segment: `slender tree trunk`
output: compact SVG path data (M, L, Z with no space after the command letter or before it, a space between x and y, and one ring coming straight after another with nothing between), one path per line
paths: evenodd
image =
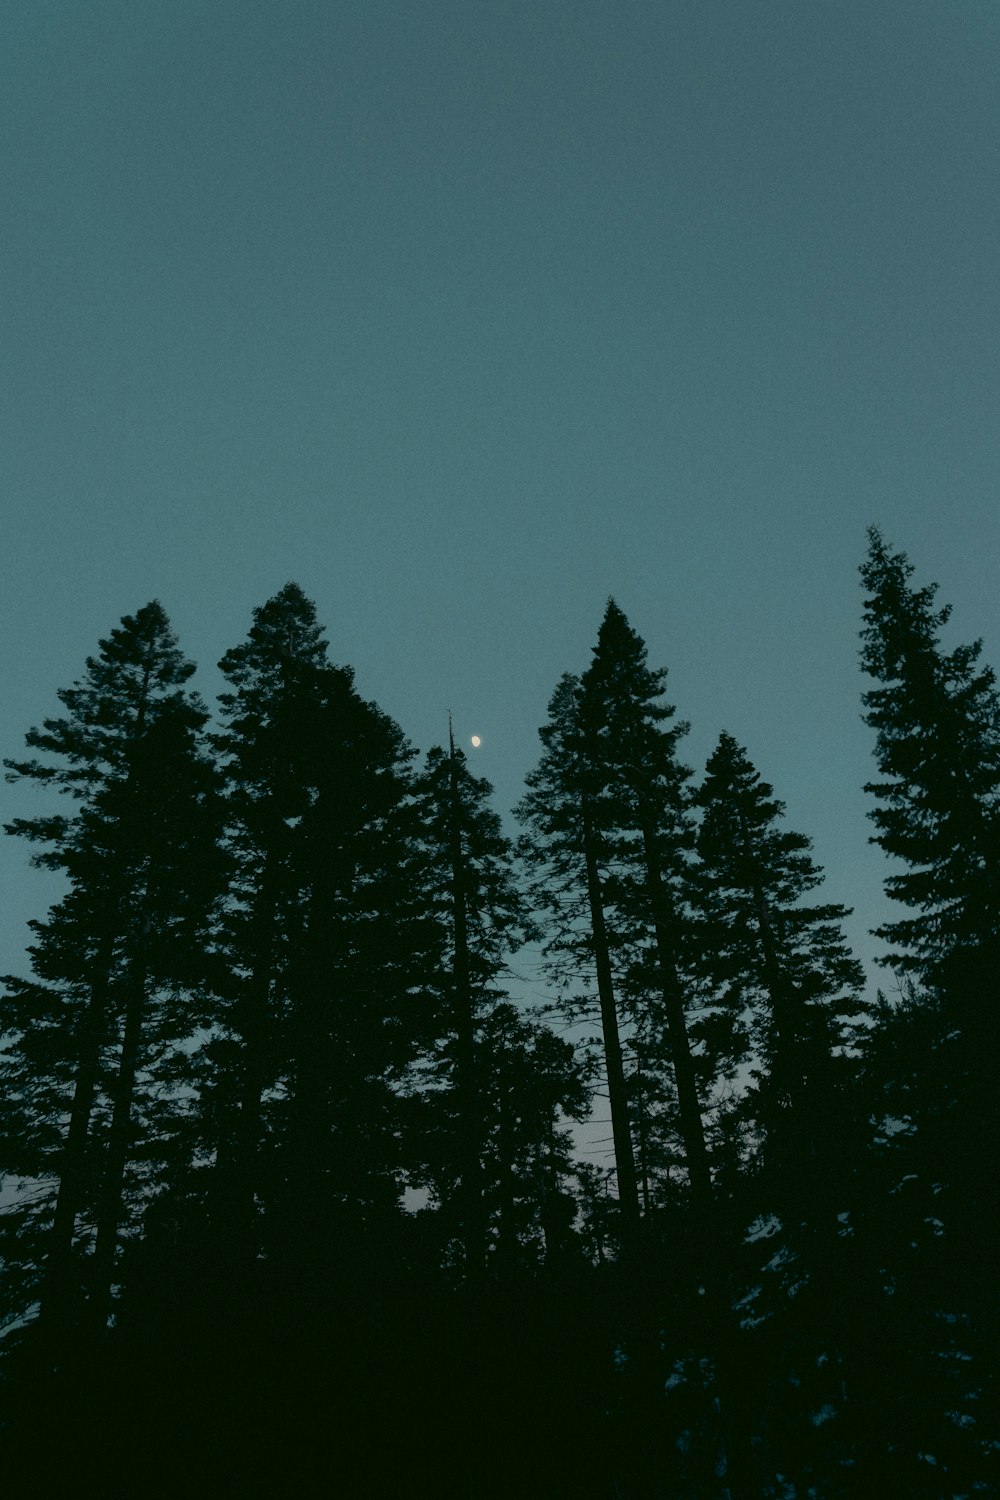
M269 848L255 902L252 966L240 1007L238 1029L243 1046L238 1093L238 1109L231 1162L220 1175L231 1177L226 1196L232 1217L231 1231L237 1260L244 1266L255 1262L257 1255L256 1211L257 1163L261 1132L261 1103L266 1083L266 1057L271 989L274 976L274 940L277 915L277 857Z
M241 1258L255 1259L257 1250L255 1225L256 1211L257 1163L261 1131L261 1104L265 1080L264 1054L266 1046L268 1010L272 977L270 963L259 962L249 978L242 1023L243 1057L235 1147L235 1229Z
M450 823L453 939L453 988L456 1008L457 1080L459 1131L460 1210L463 1233L467 1278L476 1283L485 1271L486 1229L484 1221L481 1158L482 1123L476 1084L475 1006L471 983L466 895L465 857L461 830L458 773L454 743L449 724L450 768Z
M673 923L669 897L665 887L653 830L648 823L643 825L642 832L648 892L651 902L659 968L678 1098L680 1121L693 1197L704 1208L711 1200L711 1176L693 1058L685 1018L682 988L674 960L671 933Z
M40 1307L40 1323L45 1323L56 1338L72 1315L72 1244L78 1215L82 1206L86 1169L86 1149L100 1066L100 1051L109 1007L112 968L124 871L120 866L111 879L109 892L109 930L101 940L79 1051L74 1088ZM139 791L134 755L146 726L151 668L145 665L130 741L126 787L127 791L126 820L119 828L119 836L127 830Z
M499 1220L496 1252L498 1269L502 1276L511 1276L516 1269L518 1250L517 1230L515 1221L516 1187L514 1165L515 1133L502 1076L499 1080L498 1098L499 1106L497 1124L499 1207Z
M100 1049L106 1020L110 990L110 973L115 939L109 935L102 941L98 964L98 975L92 985L80 1045L71 1110L63 1152L63 1158L42 1292L39 1320L57 1338L72 1317L74 1297L72 1282L72 1247L77 1217L82 1205L85 1177L87 1139L99 1071Z
M584 798L582 809L587 880L618 1181L619 1204L622 1217L622 1254L628 1269L627 1341L630 1347L634 1385L627 1405L635 1430L630 1444L645 1496L659 1497L663 1494L658 1480L663 1391L659 1335L654 1326L652 1288L641 1233L639 1191L610 958L610 951L590 807Z
M325 863L314 877L307 918L292 944L301 954L301 963L294 964L293 1007L291 1021L292 1083L285 1178L289 1195L283 1211L285 1238L297 1263L315 1255L317 1264L328 1252L332 1197L344 1180L344 1104L333 1105L332 1100L342 1101L344 1089L343 1064L346 1038L341 1034L335 1047L331 1037L332 1007L342 975L342 957L336 947L335 887L331 853Z
M119 1069L115 1085L112 1120L105 1158L105 1168L100 1200L91 1287L91 1298L94 1320L99 1329L106 1327L111 1301L116 1251L122 1211L124 1177L129 1154L132 1109L146 996L147 968L144 939L150 929L146 920L139 953L134 957L129 977Z
M641 1063L637 1067L638 1096L637 1100L641 1197L643 1214L648 1216L650 1209L650 1197L648 1159L648 1138L645 1103L643 1095L643 1088Z
M583 839L594 956L598 989L621 1214L626 1240L634 1241L637 1235L640 1215L634 1149L629 1121L623 1061L600 874L597 861L591 812L585 800L582 807Z
M684 1012L682 988L674 959L671 935L673 916L652 829L647 823L642 829L644 853L671 1050L673 1058L682 1132L691 1183L695 1222L701 1244L702 1261L699 1273L703 1281L707 1343L714 1350L720 1419L726 1463L726 1484L730 1500L750 1500L745 1478L748 1448L739 1415L741 1407L738 1369L733 1357L734 1330L724 1269L720 1264L721 1226L713 1194L710 1168L693 1059Z

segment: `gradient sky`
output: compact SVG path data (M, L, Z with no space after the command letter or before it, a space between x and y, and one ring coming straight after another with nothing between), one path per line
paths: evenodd
M828 897L855 903L851 935L866 961L876 950L865 929L888 914L860 787L873 773L856 658L864 527L875 520L955 606L955 639L985 636L987 659L1000 659L998 596L1000 11L993 0L742 0L168 0L34 0L6 9L0 69L4 578L3 753L12 755L120 616L159 596L212 699L219 655L246 635L251 609L293 577L315 598L333 653L422 749L445 737L450 707L461 739L484 738L471 760L509 809L538 753L536 731L560 673L586 667L607 596L613 593L670 677L670 697L693 726L686 757L700 768L723 727L742 741L828 869ZM24 918L43 913L49 885L6 840L1 969L23 967ZM38 795L6 789L6 816L42 807Z

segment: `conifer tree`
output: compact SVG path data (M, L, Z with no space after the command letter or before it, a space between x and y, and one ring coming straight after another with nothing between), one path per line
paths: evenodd
M487 1103L490 1073L503 1070L499 1032L492 1048L486 1038L496 1030L495 1013L504 1000L503 984L512 954L525 942L532 930L526 904L515 878L512 848L489 801L493 790L487 780L473 776L462 753L450 739L448 751L436 747L429 751L421 783L429 882L443 939L444 959L440 983L439 1040L430 1057L430 1073L442 1093L435 1101L446 1113L444 1156L432 1170L436 1194L460 1235L466 1275L474 1280L483 1274L493 1238L485 1161L491 1125Z
M327 667L325 647L312 604L293 583L256 611L248 641L226 653L219 666L233 687L219 698L226 727L217 737L227 788L227 839L234 872L222 940L230 977L227 1010L209 1046L205 1093L215 1104L217 1139L206 1144L216 1152L217 1185L234 1233L252 1258L257 1250L256 1205L262 1184L258 1158L262 1146L264 1096L281 1078L282 1060L278 1029L285 1005L281 981L289 963L292 943L302 926L302 893L293 858L295 832L313 799L314 787L306 765L313 754L315 728Z
M41 845L35 864L64 872L69 889L44 922L34 922L33 980L8 978L0 1028L14 1036L4 1063L5 1083L17 1110L8 1142L20 1138L8 1167L42 1184L25 1212L11 1216L17 1240L12 1260L23 1268L22 1294L41 1296L43 1319L58 1335L78 1313L81 1286L88 1285L94 1320L103 1325L114 1273L127 1173L134 1154L137 1110L148 1120L176 1103L169 1090L151 1088L151 1072L177 1042L191 1035L205 1009L207 928L220 877L214 850L216 777L200 741L207 712L184 687L195 668L181 654L162 607L155 601L122 621L87 664L85 677L59 694L67 714L28 732L27 744L53 760L7 761L9 779L27 778L69 794L79 803L76 813L14 820L7 830Z
M784 807L731 734L722 733L695 798L701 809L693 890L700 972L746 1034L753 1082L734 1106L732 1124L746 1142L725 1183L738 1229L730 1258L734 1298L746 1321L733 1350L738 1363L730 1383L738 1405L781 1408L783 1431L770 1437L782 1450L782 1468L799 1487L826 1482L811 1412L841 1410L844 1334L829 1319L849 1280L842 1219L856 1206L856 1150L863 1147L852 1063L844 1054L852 1018L860 1013L863 973L846 946L841 926L848 909L832 903L806 904L823 879L806 837L782 826ZM745 1447L748 1465L758 1463L759 1444Z
M909 582L914 570L905 553L892 553L876 527L869 530L869 553L860 571L866 591L861 657L863 670L879 684L863 694L867 722L876 732L876 758L884 779L865 787L880 804L869 814L877 827L875 842L910 868L886 877L888 894L915 911L914 916L884 925L877 933L899 949L885 961L926 976L959 946L994 944L1000 934L1000 701L992 668L980 664L981 641L945 650L939 638L951 615L950 605L935 609L936 584L914 589Z
M612 1125L618 1198L624 1239L634 1241L640 1216L635 1157L622 1045L621 1020L615 982L614 934L609 931L606 877L614 846L610 830L599 817L600 786L587 757L582 733L579 678L564 674L549 703L549 720L538 732L544 748L540 764L526 777L528 792L514 811L527 830L518 847L532 875L530 893L535 909L546 914L546 967L560 989L562 1008L575 1020L589 1009L589 995L579 996L576 985L596 985L602 1033L603 1055Z
M980 641L948 649L940 638L952 614L949 606L935 607L936 585L914 587L912 564L873 528L861 574L866 593L861 658L863 670L877 683L862 695L881 778L865 788L876 798L874 839L898 864L886 878L886 890L912 913L877 930L894 950L883 960L901 974L900 1000L883 1002L865 1052L868 1107L876 1126L869 1198L869 1276L880 1292L891 1287L902 1355L889 1377L899 1396L885 1422L874 1460L892 1467L897 1483L912 1484L922 1449L941 1454L954 1489L983 1488L987 1476L974 1435L997 1411L996 1353L1000 1340L993 1269L981 1250L999 1213L995 1163L1000 1144L994 1078L1000 1010L996 1002L997 959L1000 954L1000 701L992 668L982 665ZM886 1344L885 1314L871 1295L874 1335ZM942 1352L943 1329L952 1330Z
M776 1178L801 1183L822 1143L831 1141L830 1116L834 1052L845 1043L845 1018L859 1014L863 972L847 948L841 927L849 909L837 904L805 905L802 899L822 883L822 871L811 858L809 839L779 825L784 809L733 737L723 732L710 759L696 799L702 811L697 840L699 859L696 880L702 966L731 1012L749 1026L754 1044L756 1087L750 1102L766 1157L774 1164Z
M883 925L877 934L897 947L886 959L908 979L901 1005L886 1007L869 1049L870 1078L881 1077L884 1094L875 1115L907 1122L910 1153L897 1169L940 1198L933 1217L950 1216L959 1237L996 1210L995 1174L988 1165L998 1146L992 1063L997 1048L1000 1010L996 1002L996 968L1000 942L1000 703L993 669L980 664L981 642L946 650L939 638L950 617L950 607L934 608L935 586L911 587L913 568L904 553L892 553L875 527L861 575L866 591L861 666L879 684L863 694L867 720L876 731L876 757L883 779L866 787L880 802L870 815L878 828L874 841L908 868L886 876L887 893L913 910L912 916ZM884 1035L894 1037L891 1055L885 1053Z
M296 858L303 877L304 919L287 968L289 1067L287 1087L288 1130L280 1139L289 1224L324 1218L324 1200L336 1204L336 1216L368 1235L381 1231L399 1212L404 1154L400 1139L399 1094L434 1030L433 984L442 956L426 875L419 799L410 770L411 752L397 724L354 690L348 672L333 673L318 725L315 800L301 820Z
M394 721L356 694L351 670L330 665L312 604L293 583L256 611L250 639L224 656L221 666L234 688L221 699L226 726L219 738L229 790L229 839L236 875L223 941L232 975L230 1006L209 1049L209 1094L230 1102L217 1148L217 1173L248 1254L259 1243L256 1219L265 1199L285 1243L325 1240L338 1221L359 1227L396 1210L402 1185L394 1091L419 1045L434 932L432 915L420 909L418 818L407 767L412 754Z
M618 906L637 928L649 934L645 940L662 1014L675 1084L679 1123L692 1195L704 1207L712 1190L701 1100L686 1011L687 998L681 968L686 910L686 884L695 832L685 787L692 772L677 760L676 746L689 727L682 721L671 724L676 709L662 701L667 670L648 668L646 647L614 600L609 600L591 664L581 681L581 726L585 758L596 785L595 803L602 828L613 829L624 843Z
M645 647L613 600L609 602L590 667L579 683L565 677L552 703L552 719L542 734L547 753L531 777L519 814L535 836L524 841L526 855L551 888L539 900L552 914L549 955L564 964L571 982L593 964L598 974L609 1088L623 1218L623 1263L630 1267L628 1305L622 1336L630 1355L626 1409L635 1424L638 1466L654 1474L660 1469L663 1375L661 1338L664 1310L649 1273L655 1254L652 1236L639 1236L639 1203L634 1151L638 1135L641 1166L649 1162L645 1085L652 1066L667 1085L662 1099L672 1105L693 1215L687 1220L699 1249L718 1254L711 1217L711 1179L688 1008L693 995L682 969L688 922L687 883L695 832L685 785L691 772L677 760L676 746L688 726L670 723L675 710L662 702L665 673L648 669ZM720 1286L703 1257L679 1279L674 1253L674 1284L711 1283L697 1337L713 1346L729 1337L713 1327L726 1316ZM643 1078L625 1079L613 978L624 999ZM703 1062L711 1082L714 1058ZM720 1367L719 1388L729 1389ZM729 1442L730 1470L736 1445ZM629 1091L636 1107L630 1120Z

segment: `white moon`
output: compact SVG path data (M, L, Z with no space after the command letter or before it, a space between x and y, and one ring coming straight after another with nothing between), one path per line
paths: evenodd
M481 738L477 735L473 735L471 738L471 746L478 748L481 744Z

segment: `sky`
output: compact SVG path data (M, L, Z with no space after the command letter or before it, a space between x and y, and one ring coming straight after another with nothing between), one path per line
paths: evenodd
M875 522L954 606L954 639L985 638L985 659L1000 663L1000 542L999 10L993 1L854 0L460 0L35 0L7 8L0 59L0 338L4 755L13 755L119 618L158 596L212 701L220 655L247 635L253 609L293 578L315 599L335 661L355 667L358 690L395 717L420 751L445 739L449 708L474 769L492 781L506 817L539 753L537 732L560 674L585 668L611 594L669 674L669 697L692 728L681 749L699 770L723 728L745 745L828 871L827 898L854 905L849 935L867 964L880 949L867 930L891 915L861 787L874 773L857 659L865 528ZM52 899L51 879L27 868L28 848L8 839L1 851L0 969L24 970L25 922ZM3 788L5 817L44 810L38 789Z

